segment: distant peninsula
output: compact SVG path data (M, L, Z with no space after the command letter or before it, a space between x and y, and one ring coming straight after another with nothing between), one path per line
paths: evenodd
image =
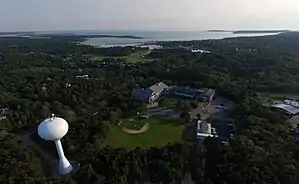
M72 33L46 33L28 32L0 32L0 36L5 35L9 36L16 37L24 36L37 38L48 37L55 38L60 37L64 37L81 38L85 39L94 38L121 38L138 39L142 39L143 37L134 36L128 35L101 35L103 34L97 35L91 35L85 34L81 35Z
M133 36L127 35L119 35L121 36L117 35L78 35L70 33L71 34L45 34L35 35L31 35L29 36L42 37L53 37L51 38L63 37L80 38L86 39L95 38L123 38L138 39L142 39L142 37Z
M257 33L280 33L291 32L288 30L238 30L234 31L228 30L208 30L208 32L225 33L223 32L227 33L240 34Z
M249 34L254 33L252 34L257 33L280 33L291 32L288 30L237 30L239 31L234 31L233 34L244 34L251 33Z
M208 32L232 32L234 31L226 30L208 30Z
M102 38L125 38L138 39L142 39L143 37L134 36L126 35L121 36L113 35L87 35L89 36L84 36L82 37L93 38L97 38L95 37Z
M14 35L21 36L30 34L34 34L34 32L0 32L0 35Z

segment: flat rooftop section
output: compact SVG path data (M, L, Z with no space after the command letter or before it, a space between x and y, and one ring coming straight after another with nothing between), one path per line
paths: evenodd
M299 113L299 108L295 107L291 105L285 104L275 104L270 107L272 107L280 109L288 113L289 114L290 114L294 115Z
M197 136L200 137L218 137L216 135L203 133L197 133Z

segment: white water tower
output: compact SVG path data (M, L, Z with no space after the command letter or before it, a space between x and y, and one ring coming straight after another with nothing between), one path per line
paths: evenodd
M69 126L68 125L67 121L61 118L57 117L55 117L52 113L52 117L45 120L38 126L38 133L41 138L45 140L52 141L54 141L59 157L59 172L62 176L63 175L70 173L73 169L72 165L70 163L66 158L62 147L60 139L64 136L65 136L68 131Z

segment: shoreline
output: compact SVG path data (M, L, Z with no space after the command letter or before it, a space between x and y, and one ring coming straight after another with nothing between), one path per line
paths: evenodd
M183 39L178 38L176 39L172 38L166 39L161 39L157 38L156 40L145 40L141 39L140 41L134 42L129 42L123 43L119 42L113 43L96 43L97 41L92 40L98 38L89 38L85 39L81 42L80 43L85 45L89 45L95 47L101 47L105 48L114 47L124 47L128 46L139 47L146 47L147 45L157 47L158 47L162 46L158 43L165 42L176 42L183 41L181 42L196 41L213 40L217 40L233 38L253 37L272 36L278 35L282 33L271 32L273 33L239 33L228 32L231 34L227 35L224 35L220 37L209 37L194 39L187 39L189 38Z

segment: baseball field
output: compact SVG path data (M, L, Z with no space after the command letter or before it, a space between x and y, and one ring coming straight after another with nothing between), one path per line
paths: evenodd
M143 119L141 118L128 119L122 120L122 123L118 126L111 129L108 134L104 142L105 145L109 145L112 147L117 148L121 147L130 148L141 147L145 148L150 147L160 147L170 143L178 142L182 141L182 133L184 129L184 126L179 124L174 120L168 120L156 118Z

